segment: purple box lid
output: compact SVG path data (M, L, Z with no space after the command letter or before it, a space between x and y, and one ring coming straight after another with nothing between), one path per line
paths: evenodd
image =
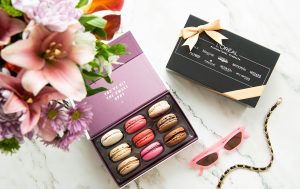
M120 57L120 62L124 63L124 64L114 69L112 76L113 84L108 84L103 78L92 84L92 88L99 87L104 87L109 90L106 91L87 98L88 103L92 105L94 115L93 122L90 128L89 133L90 137L93 138L109 127L121 120L134 111L145 104L163 93L167 90L165 86L155 71L130 32L128 32L123 35L112 42L111 44L116 43L122 43L126 45L129 54Z
M124 44L128 53L120 57L119 62L124 63L126 63L137 56L143 53L142 49L140 47L130 31L124 34L111 42L110 45L120 43ZM112 65L114 66L113 69L115 69L121 66L122 65Z

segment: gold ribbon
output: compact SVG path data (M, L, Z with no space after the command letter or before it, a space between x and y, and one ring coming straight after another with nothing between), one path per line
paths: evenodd
M262 86L258 86L242 89L236 90L223 93L220 93L223 95L230 98L237 100L241 100L261 96L265 88L265 85L260 85Z
M267 85L260 85L262 86L248 87L250 88L240 89L236 90L222 93L215 90L211 88L207 87L206 87L208 90L224 96L235 100L240 100L252 98L261 96L266 86Z
M201 33L204 31L208 36L218 43L222 45L222 39L229 39L220 33L213 30L220 30L221 28L220 22L219 20L215 20L215 21L196 27L187 27L182 29L180 35L183 39L187 39L186 40L182 46L188 45L190 50L191 51L197 42L200 34Z

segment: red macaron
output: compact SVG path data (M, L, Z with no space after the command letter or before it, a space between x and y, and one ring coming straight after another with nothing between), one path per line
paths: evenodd
M144 116L142 115L138 115L128 120L125 124L125 129L128 134L131 134L141 129L145 126L147 122Z
M144 146L150 142L155 138L155 136L152 130L151 129L147 129L139 133L135 136L132 139L132 140L136 147L139 147L137 148Z

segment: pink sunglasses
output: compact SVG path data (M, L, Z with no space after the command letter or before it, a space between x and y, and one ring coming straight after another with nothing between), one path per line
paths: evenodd
M214 165L220 157L219 152L221 149L225 149L227 151L231 151L235 149L240 145L242 141L248 137L248 135L247 135L244 127L240 127L235 130L231 133L212 146L196 156L190 161L190 166L193 167L201 169L199 174L202 175L205 168L208 168Z

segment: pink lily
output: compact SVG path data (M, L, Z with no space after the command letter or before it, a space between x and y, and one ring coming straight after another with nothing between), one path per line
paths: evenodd
M10 40L12 36L18 33L22 32L25 27L25 23L18 19L13 18L9 17L7 13L2 9L0 7L0 47L6 45L10 43Z
M86 97L86 90L82 76L77 65L83 65L94 59L95 51L95 37L91 34L82 32L78 25L71 26L63 32L51 32L43 26L39 25L35 25L30 32L28 39L18 41L13 44L6 47L0 52L3 59L26 70L21 81L24 88L35 95L37 95L44 86L49 83L56 89L67 97L77 101L80 101Z
M10 113L14 113L22 111L23 113L24 119L20 126L22 134L29 133L37 124L39 120L41 111L41 105L47 105L50 100L56 100L65 99L65 96L55 90L51 87L45 87L35 96L25 90L24 89L21 84L21 79L18 77L13 77L4 73L0 73L0 87L10 91L10 95L6 103L4 104L3 109L4 113L8 114Z

